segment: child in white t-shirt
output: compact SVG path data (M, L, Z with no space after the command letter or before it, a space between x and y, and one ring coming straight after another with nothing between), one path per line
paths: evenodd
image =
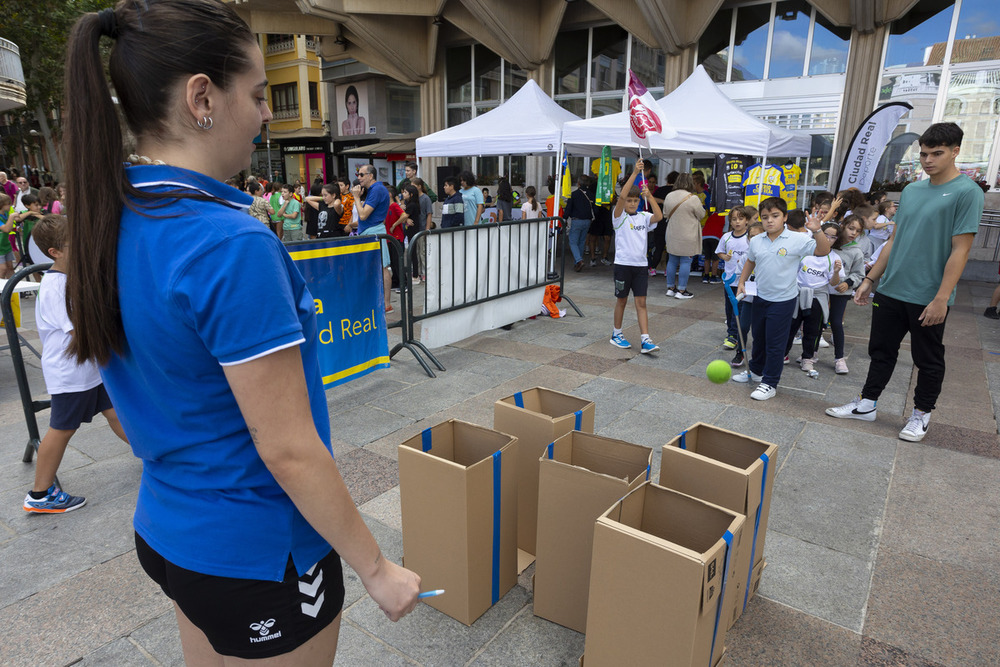
M742 206L732 208L727 217L727 226L731 229L721 236L717 249L717 256L724 261L723 281L734 289L746 259L750 238L747 228L751 220L750 215ZM727 337L723 343L723 347L730 350L737 349L737 354L731 365L736 368L742 365L746 341L739 341L737 337L741 329L746 336L750 326L749 309L740 304L739 313L735 312L726 290L722 290L727 326ZM737 326L737 317L739 317L739 326Z
M31 236L45 255L55 262L42 279L35 310L37 328L42 342L42 369L47 391L51 396L50 425L38 448L34 485L23 501L23 510L36 513L63 513L82 507L87 500L83 497L72 496L55 485L55 476L69 441L82 422L90 422L97 413L103 413L113 431L124 441L128 442L101 379L97 366L92 362L77 363L77 358L67 352L74 332L66 310L66 273L68 265L68 231L65 215L47 215L35 227Z
M610 344L623 349L631 348L631 343L624 337L622 329L624 314L630 291L633 295L641 336L641 353L646 354L659 350L658 346L653 343L648 333L648 317L646 303L648 283L647 235L662 219L662 211L644 184L641 192L634 184L636 176L643 171L644 161L640 159L623 187L614 208L612 221L615 234L615 250L613 272L617 300L614 313L614 325ZM650 211L638 212L640 197L645 199Z
M802 258L797 275L799 294L797 309L792 321L786 348L786 356L790 353L798 328L802 326L802 354L800 365L803 372L810 373L814 371L815 356L824 323L829 320L829 288L840 281L839 270L842 266L842 260L832 249L826 256L809 255Z
M893 220L897 207L897 203L886 199L878 203L877 208L877 216L875 220L872 224L868 234L874 245L876 250L888 240L893 230L894 226Z

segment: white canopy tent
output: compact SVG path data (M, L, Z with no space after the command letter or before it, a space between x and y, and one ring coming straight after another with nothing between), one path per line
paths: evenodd
M811 136L783 129L760 120L738 107L710 78L700 64L695 72L671 93L657 101L667 120L679 133L674 139L665 139L658 134L650 137L650 149L642 152L659 157L674 157L690 155L724 153L757 156L806 157L810 154ZM570 155L597 156L604 146L611 146L613 153L620 157L637 157L641 147L631 140L628 111L615 114L567 123L563 126L563 145Z
M573 121L580 121L579 117L560 106L544 93L535 81L529 79L522 88L497 108L456 126L416 139L416 152L418 159L428 157L525 155L558 155L563 124Z

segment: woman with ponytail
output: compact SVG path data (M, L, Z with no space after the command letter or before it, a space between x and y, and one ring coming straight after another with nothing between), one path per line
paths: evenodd
M341 557L357 572L370 595L394 622L415 608L420 577L384 558L355 507L331 454L329 418L317 356L318 342L313 300L277 237L245 213L252 200L223 182L249 165L254 138L271 118L262 56L253 34L231 7L218 0L128 0L109 10L82 15L72 31L67 54L65 139L69 197L73 203L67 301L75 333L70 351L80 360L96 360L133 450L144 463L134 520L139 563L173 601L187 664L224 664L224 656L300 665L331 665L336 648L344 593ZM109 70L122 115L136 141L137 155L124 155L123 136L98 47L103 37L112 40ZM178 244L178 230L198 229Z

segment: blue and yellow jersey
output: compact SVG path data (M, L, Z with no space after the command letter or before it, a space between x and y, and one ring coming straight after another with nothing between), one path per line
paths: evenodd
M761 183L761 171L762 167L760 163L756 163L748 168L743 175L744 205L758 207L761 201L770 197L781 197L785 187L784 172L773 165L768 165L764 168L763 183Z
M785 185L782 194L787 204L789 209L796 208L797 194L797 183L801 175L801 169L798 165L790 163L782 166Z

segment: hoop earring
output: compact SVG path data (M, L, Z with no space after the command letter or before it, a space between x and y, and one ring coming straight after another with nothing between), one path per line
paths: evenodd
M212 118L203 116L202 120L198 121L197 122L198 127L204 130L208 130L212 129L214 123Z

